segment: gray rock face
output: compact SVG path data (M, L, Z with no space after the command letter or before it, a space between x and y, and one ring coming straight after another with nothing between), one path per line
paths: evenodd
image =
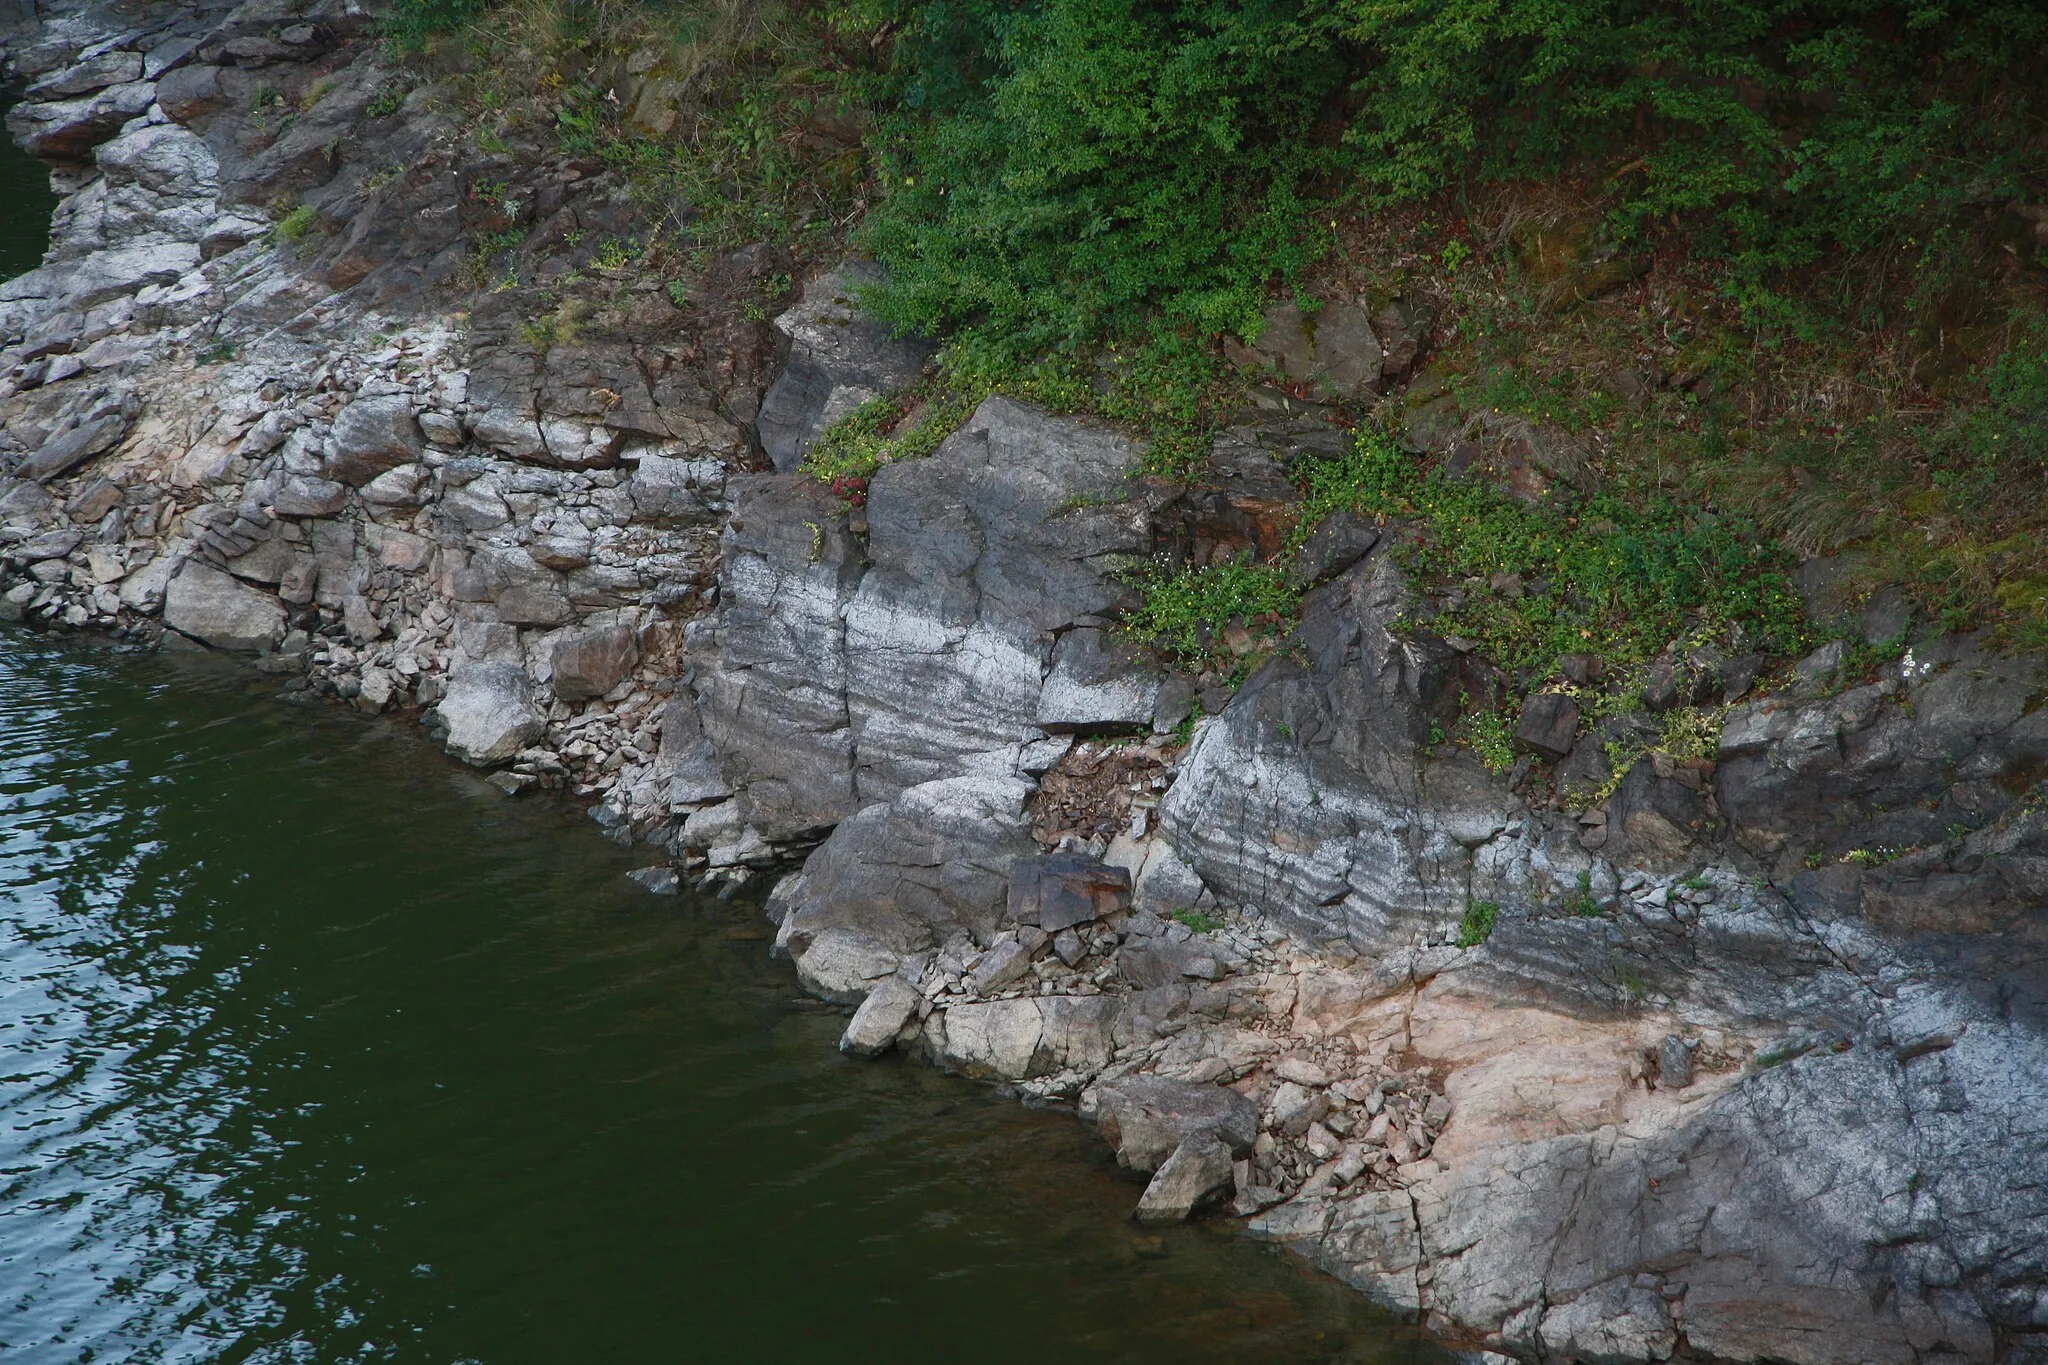
M473 766L487 767L506 762L537 740L545 730L545 722L532 701L532 683L521 668L499 663L469 663L457 669L449 679L447 694L438 705L438 718L447 729L447 747L451 753Z
M1140 731L1150 727L1161 685L1154 664L1140 649L1112 632L1083 627L1063 634L1053 652L1051 671L1042 684L1036 720L1048 732L1105 733L1119 730Z
M1055 646L1052 633L1115 607L1124 592L1104 575L1113 558L1150 549L1150 508L1142 501L1075 506L1075 499L1124 498L1136 452L1124 438L1086 423L1048 416L1005 399L992 398L929 458L887 466L870 482L865 563L839 499L802 477L736 478L721 574L717 659L698 682L705 731L721 755L751 771L739 785L748 820L770 838L785 838L830 825L862 806L959 770L961 755L999 750L1041 736L1041 703ZM1150 686L1112 683L1097 698Z
M1274 555L1293 525L1292 456L1341 450L1344 434L1304 419L1248 420L1217 441L1213 487L1174 492L1145 484L1123 434L994 399L932 457L883 469L863 510L788 475L727 480L761 389L743 336L691 338L715 363L620 339L532 350L507 344L521 299L481 298L462 360L422 327L389 344L351 329L350 299L388 301L458 270L468 215L437 119L410 111L366 143L409 172L372 193L353 127L384 68L344 59L327 94L278 137L250 138L248 63L290 62L281 26L246 6L238 29L161 59L52 57L14 122L45 155L84 162L49 264L0 288L0 322L21 339L8 413L20 479L0 482L0 615L77 623L150 615L215 647L255 649L320 607L320 636L270 662L367 710L436 702L452 748L512 791L572 783L620 839L672 828L735 880L837 827L772 900L780 945L811 990L859 1008L844 1041L855 1054L897 1046L1099 1115L1127 1165L1152 1175L1145 1216L1178 1217L1233 1182L1243 1211L1347 1282L1519 1359L2021 1362L2048 1342L2048 1045L2045 677L1961 640L1923 640L1873 685L1840 689L1842 652L1816 659L1797 695L1753 698L1729 715L1717 764L1639 763L1588 817L1519 799L1462 752L1429 752L1430 729L1488 681L1412 617L1388 529L1331 517L1289 569L1308 596L1300 633L1233 696L1211 687L1192 749L1149 770L1168 783L1149 851L1126 832L1101 861L1043 853L1033 827L1036 782L1093 733L1176 729L1196 688L1121 644L1118 566L1134 555ZM850 315L842 279L781 320L793 357L757 425L785 471L827 421L914 376L925 354ZM1276 316L1254 363L1353 400L1412 362L1427 322L1333 305L1313 320ZM1486 417L1471 448L1458 417L1428 437L1452 468L1533 500L1578 477L1571 443L1515 418ZM1656 707L1743 699L1759 662L1675 651L1651 671ZM304 254L231 251L268 231L257 205L288 193L334 216ZM138 360L211 333L252 358L203 366L205 396ZM1546 749L1593 788L1609 778L1598 742L1655 719L1611 716L1575 747L1556 724ZM1392 1056L1426 1058L1437 1080L1374 1089ZM648 665L684 681L590 707ZM550 674L573 720L545 726L533 682ZM1468 906L1497 903L1492 936L1460 949ZM1872 603L1865 637L1897 638L1911 618ZM1194 906L1225 923L1204 934L1158 918ZM730 506L714 595L707 536ZM1719 1031L1766 1048L1716 1053ZM1489 1032L1513 1044L1474 1062ZM1112 828L1146 829L1136 804Z
M775 326L790 339L789 361L764 400L758 423L762 445L780 473L794 472L818 434L871 399L905 388L920 374L934 347L921 339L890 337L885 327L861 314L853 297L857 288L880 280L879 270L863 263L851 263L808 283L800 303L775 319Z
M1219 718L1202 729L1159 813L1173 845L1217 895L1264 905L1315 939L1345 933L1371 953L1454 936L1470 886L1471 846L1500 832L1512 819L1510 800L1478 774L1448 763L1428 768L1418 762L1433 715L1456 700L1460 655L1426 635L1396 636L1386 628L1405 600L1405 581L1389 558L1378 551L1308 597L1298 638L1308 664L1280 658L1254 674Z
M275 647L285 631L285 612L274 597L238 582L232 575L194 561L188 561L168 583L162 607L165 625L185 636L219 649L260 653Z
M1619 1025L1646 1001L1695 1021L1826 1040L1732 1082L1696 1077L1685 1039L1647 1040L1657 1086L1688 1097L1663 1127L1598 1126L1403 1168L1408 1189L1301 1198L1263 1215L1268 1231L1397 1307L1438 1313L1514 1356L1652 1361L1679 1350L1816 1363L2025 1355L2044 1272L2038 1173L2048 1164L2042 1127L2041 961L2022 909L2048 899L2029 878L2042 820L2019 799L2039 750L2033 676L2003 675L1983 656L1915 660L1913 682L1804 701L1757 703L1730 716L1718 772L1637 764L1593 825L1524 806L1465 754L1428 755L1429 730L1476 684L1458 651L1416 629L1391 630L1408 590L1376 534L1332 534L1290 652L1266 664L1199 731L1159 811L1177 858L1161 859L1161 904L1205 896L1261 908L1306 941L1342 940L1379 969L1304 999L1303 1009L1368 1011L1376 998L1448 975L1486 1001ZM1114 609L1095 560L1035 541L1002 511L1020 470L1058 468L1011 432L1059 427L1012 407L983 410L975 440L1016 442L1001 481L968 449L884 471L870 501L870 569L849 557L838 512L768 482L742 504L737 533L758 559L730 578L718 639L729 678L741 639L816 702L832 773L893 800L844 822L798 878L784 930L806 981L851 1000L960 931L985 944L1005 921L1061 935L1094 922L1093 894L1044 877L1017 815L991 821L993 842L952 824L944 850L899 803L949 780L904 781L993 759L1008 734L1050 729L1044 680L1060 676L1059 642L1102 630L1086 617ZM1050 1033L1058 997L1019 996L935 1009L924 1033L934 1057L963 1071L1029 1083L1060 1070ZM1116 1037L1158 1037L1226 967L1206 940L1131 933L1112 959L1133 989L1121 1006L1090 1003ZM1184 1096L1248 1111L1233 1152L1256 1136L1258 1107L1216 1086L1135 1076L1102 1084L1092 1101L1128 1165L1154 1172L1182 1146L1190 1125L1167 1118ZM1282 1078L1272 1095L1274 1134L1330 1154L1329 1170L1352 1171L1323 1087ZM1791 871L1778 889L1621 891L1748 856L1750 849ZM1170 1217L1220 1178L1198 1141L1148 1206ZM1930 789L1989 817L1956 848L1917 813ZM1817 830L1831 850L1913 842L1942 852L1805 867ZM1523 740L1553 758L1572 750L1578 720L1565 697ZM1467 905L1483 898L1502 907L1483 948L1454 949ZM714 673L720 756L747 769ZM1076 463L1028 503L1042 510L1077 495ZM1199 1075L1238 1074L1238 1062L1176 1052ZM944 860L966 870L951 898L924 869ZM979 714L955 719L949 696L971 681ZM1969 1133L2005 1134L1996 1162L1973 1152ZM1149 1109L1127 1086L1185 1086ZM1043 587L1029 609L1008 594L1027 573ZM1072 675L1088 687L1121 685L1107 665ZM1003 640L1030 664L1006 665L976 634ZM1130 507L1131 545L1155 511ZM1062 963L1084 960L1078 936L1057 947ZM796 511L759 526L746 507ZM984 960L1021 965L1021 941ZM1029 643L1018 622L1058 633Z
M1049 646L1044 634L1113 607L1121 593L1104 578L1107 557L1149 549L1142 509L1130 504L1070 508L1075 497L1123 497L1137 452L1121 435L1075 421L1057 420L1005 399L992 398L929 458L887 466L870 483L867 507L871 566L845 604L846 702L853 722L856 779L864 792L885 793L953 770L961 754L996 749L1035 736Z
M332 430L330 451L323 463L323 474L344 484L361 487L391 469L417 461L426 444L411 399L401 394L356 399L338 413Z
M1551 1358L1582 1362L1586 1365L1631 1365L1635 1362L1668 1359L1676 1344L1676 1333L1666 1303L1654 1287L1638 1286L1619 1278L1587 1291L1574 1301L1548 1309L1539 1321L1538 1338Z

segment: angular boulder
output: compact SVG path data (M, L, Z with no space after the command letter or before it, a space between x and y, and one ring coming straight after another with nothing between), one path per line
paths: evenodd
M1515 741L1542 758L1554 761L1564 758L1576 742L1580 715L1576 704L1569 696L1559 693L1540 693L1527 698L1515 732Z
M6 116L6 125L21 147L31 155L47 160L76 161L88 159L94 147L114 136L127 121L146 112L153 101L154 86L147 82L128 82L76 99L17 104Z
M855 1011L839 1041L839 1050L854 1055L869 1057L877 1056L894 1045L901 1030L916 1014L924 998L913 984L900 975L894 975L881 981Z
M1310 315L1290 300L1266 308L1257 340L1248 344L1227 337L1224 350L1233 363L1248 368L1273 372L1290 383L1311 385L1325 397L1335 399L1355 398L1375 390L1381 375L1383 349L1366 310L1348 302L1333 302Z
M25 98L31 100L59 99L88 94L113 86L137 81L143 76L143 55L137 52L115 50L100 53L38 80L23 93Z
M426 443L411 399L403 395L380 395L357 399L344 408L334 421L323 471L329 478L359 488L389 470L417 461Z
M1257 1106L1238 1092L1216 1086L1152 1076L1139 1076L1099 1086L1083 1098L1084 1118L1091 1107L1100 1132L1116 1149L1120 1165L1133 1171L1155 1172L1181 1144L1199 1136L1212 1136L1235 1157L1249 1151L1258 1134L1260 1114Z
M187 561L166 587L163 606L163 624L180 634L218 649L260 653L272 649L282 637L286 622L286 611L274 596L242 583L228 573L196 561Z
M471 663L458 668L449 680L447 694L438 705L438 714L447 731L446 746L453 755L474 766L487 767L506 762L537 741L545 732L545 721L532 702L532 683L522 669L501 663Z
M572 702L604 696L633 673L641 658L638 633L629 626L618 625L568 634L554 643L551 656L553 672L552 688L557 699Z
M1232 1152L1228 1146L1210 1133L1199 1133L1182 1142L1155 1172L1135 1210L1136 1221L1145 1226L1172 1225L1186 1220L1198 1205L1232 1184Z
M292 475L273 495L270 506L275 515L292 517L326 517L340 511L346 500L347 487L339 482L305 475Z
M118 444L129 430L130 419L119 403L101 405L81 418L77 423L51 435L23 464L20 473L29 478L46 481L68 473Z
M1034 925L1050 934L1091 921L1129 906L1131 879L1128 871L1080 853L1057 853L1034 858L1019 859L1010 869L1008 906L1011 919L1018 924Z

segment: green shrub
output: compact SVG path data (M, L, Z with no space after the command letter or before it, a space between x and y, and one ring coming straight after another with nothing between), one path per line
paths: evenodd
M1471 746L1488 770L1497 774L1505 773L1513 768L1516 758L1513 743L1514 723L1510 717L1498 711L1483 711L1469 717L1468 727Z
M1341 508L1368 515L1414 519L1419 534L1402 551L1406 562L1425 584L1446 590L1446 608L1430 622L1435 633L1472 639L1522 686L1552 674L1561 655L1597 651L1618 672L1640 663L1682 636L1733 633L1748 646L1786 655L1801 647L1806 629L1803 603L1789 577L1786 553L1727 520L1687 510L1655 494L1634 501L1606 493L1568 506L1528 506L1487 485L1458 481L1423 465L1381 434L1366 431L1345 457L1307 466L1304 520Z
M1125 621L1128 630L1192 667L1222 658L1227 650L1222 636L1232 619L1242 619L1248 631L1284 624L1292 615L1299 597L1280 567L1253 563L1246 557L1233 562L1199 567L1156 563L1134 567L1128 578L1141 593L1142 603Z
M1494 931L1499 910L1498 903L1486 900L1468 902L1456 942L1458 948L1471 948L1485 942Z
M295 207L277 221L272 231L279 241L293 243L303 240L313 229L317 221L317 211L311 206L302 204Z
M476 20L487 9L488 0L394 0L382 19L381 29L386 42L397 52L414 53L424 50L435 36L458 29Z
M1700 249L1729 262L1728 287L1760 317L1773 309L1772 286L1833 250L1932 240L1920 229L1970 204L2020 197L2042 171L2035 89L2048 12L2017 0L1958 0L1906 10L1884 0L1262 0L1230 6L1211 0L1046 0L1022 7L996 0L888 0L840 12L846 27L899 34L884 188L868 241L895 273L879 304L896 322L933 330L975 319L1038 347L1074 347L1150 307L1208 332L1249 329L1266 287L1293 279L1323 251L1312 206L1356 191L1382 203L1417 200L1464 181L1590 172L1614 206L1607 232L1619 240L1683 214Z

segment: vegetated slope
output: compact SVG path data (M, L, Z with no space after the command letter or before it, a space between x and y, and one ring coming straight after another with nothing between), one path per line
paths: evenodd
M1589 495L1687 524L1701 516L1802 553L1856 546L1865 582L1900 581L1946 626L1993 626L2020 645L2048 644L2048 150L2039 89L2048 15L2031 5L1980 0L1912 6L1863 0L1570 0L1139 3L1135 0L893 0L790 8L405 0L392 23L401 44L476 44L502 77L516 49L538 78L510 91L578 151L597 153L640 185L669 251L760 236L854 238L891 271L871 304L894 322L952 340L928 389L863 413L813 463L852 492L877 461L925 449L983 393L997 389L1139 422L1154 433L1156 470L1200 482L1208 429L1243 401L1245 379L1223 359L1221 337L1255 337L1270 299L1396 298L1419 303L1431 320L1430 389L1357 405L1339 417L1398 432L1415 402L1442 392L1582 439ZM678 116L649 115L647 90L662 81Z

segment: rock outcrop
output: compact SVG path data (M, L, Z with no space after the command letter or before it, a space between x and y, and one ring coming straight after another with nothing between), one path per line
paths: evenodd
M1399 620L1413 599L1388 541L1361 535L1308 598L1298 630L1179 751L1153 738L1164 799L1140 776L1096 853L1140 874L1162 851L1227 927L1204 935L1140 909L1082 910L1067 944L1039 922L1044 890L1023 833L1049 837L1045 797L1065 769L1109 751L1057 732L1061 648L1083 631L1106 639L1118 602L1107 555L1145 553L1185 536L1182 498L1130 482L1081 553L1043 529L1063 502L1097 502L1116 463L1093 428L991 400L959 444L1004 442L1006 485L1071 471L1029 500L985 494L972 480L997 468L956 447L877 477L863 563L851 514L778 515L801 492L766 486L729 574L703 695L735 685L721 673L764 656L733 652L726 627L819 622L816 644L786 646L776 676L828 716L835 799L858 806L770 903L801 977L834 999L888 981L895 1038L944 1065L1097 1107L1139 1077L1254 1098L1263 1118L1258 1143L1214 1152L1207 1138L1148 1152L1142 1218L1180 1217L1214 1191L1221 1168L1254 1227L1450 1335L1517 1358L1853 1361L2034 1358L2042 1272L2043 1068L2039 780L2038 669L1932 636L1873 684L1818 698L1766 695L1733 710L1708 781L1647 762L1616 786L1599 825L1428 741L1470 680L1466 655ZM1109 733L1144 719L1128 699L1169 690L1156 663L1090 669L1117 693L1078 727ZM784 771L731 728L711 732L734 800ZM927 802L961 783L1005 798L934 848ZM858 675L865 654L936 702L921 713ZM1576 718L1548 715L1534 748L1562 759L1576 746ZM1499 908L1490 938L1458 948L1466 912L1481 900ZM988 581L1035 583L1030 617L979 591ZM952 899L901 865L960 871ZM887 601L888 633L852 627L873 600ZM962 717L946 690L972 680L981 711ZM787 617L761 604L830 591ZM1851 858L1893 840L1920 851Z
M33 85L9 127L60 170L65 195L44 265L0 287L0 618L253 654L258 667L368 712L410 708L508 794L545 786L586 801L614 837L657 842L689 875L733 889L784 871L766 904L801 981L853 1011L840 1046L863 1057L897 1048L1081 1111L1118 1151L1144 1221L1178 1220L1212 1203L1454 1341L1524 1361L2024 1362L2048 1355L2048 675L1973 640L1920 631L1904 658L1850 678L1838 649L1756 693L1759 660L1660 660L1646 704L1729 703L1713 757L1613 772L1565 691L1524 710L1519 772L1501 777L1432 735L1484 681L1470 652L1430 633L1401 565L1402 529L1334 515L1284 561L1305 598L1298 626L1226 628L1245 678L1176 672L1122 632L1133 562L1281 556L1298 510L1291 461L1341 449L1346 436L1283 395L1220 434L1203 488L1147 479L1128 433L994 396L928 457L884 466L857 507L794 468L831 421L912 381L930 352L859 315L860 267L818 274L773 328L745 303L795 264L762 247L719 256L688 294L610 280L603 328L542 335L520 290L453 295L478 238L520 227L550 280L634 211L610 173L510 157L484 171L457 156L453 122L377 51L356 8L326 0L150 10L116 34L58 15L16 57ZM1338 301L1313 319L1281 306L1240 358L1293 388L1354 397L1407 373L1427 348L1424 311ZM1430 406L1411 434L1527 497L1579 475L1564 443ZM272 233L271 204L312 213L297 246ZM264 121L258 88L291 102L290 124ZM1603 797L1584 810L1566 798L1580 777ZM1647 717L1601 716L1613 738Z

